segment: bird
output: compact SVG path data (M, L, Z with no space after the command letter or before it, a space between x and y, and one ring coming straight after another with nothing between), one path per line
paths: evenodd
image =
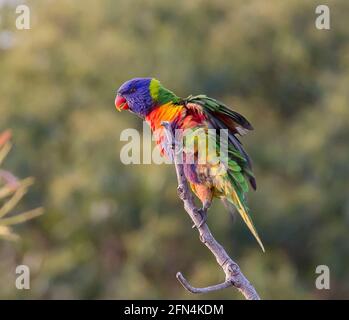
M202 203L200 211L202 223L206 221L208 211L214 198L218 198L236 208L246 225L257 241L264 253L265 251L263 244L252 221L247 204L246 195L249 189L249 184L256 191L256 180L252 168L251 159L243 147L238 136L243 136L254 128L246 118L223 103L203 94L191 95L186 98L182 98L163 86L158 79L150 77L134 78L123 83L116 92L115 106L118 111L127 110L133 113L148 123L155 136L156 143L162 156L172 159L173 151L165 123L170 125L172 129L189 130L195 133L200 129L209 140L212 136L208 133L214 131L219 135L222 129L227 131L227 161L218 164L212 159L219 154L219 147L207 152L206 161L198 161L198 148L191 149L191 154L187 153L185 148L182 149L184 159L192 156L194 161L183 164L184 174L192 191ZM216 139L216 146L220 145L220 139Z

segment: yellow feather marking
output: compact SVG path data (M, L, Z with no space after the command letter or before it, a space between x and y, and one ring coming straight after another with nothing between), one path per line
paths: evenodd
M159 90L160 86L160 82L156 79L152 79L150 83L150 88L149 86L150 92L150 94L153 99L156 100L158 99Z

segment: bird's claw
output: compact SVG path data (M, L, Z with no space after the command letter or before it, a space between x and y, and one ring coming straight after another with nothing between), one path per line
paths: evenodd
M207 219L207 209L202 208L198 210L198 213L200 213L201 219L200 223L198 225L194 224L193 224L192 228L195 229L193 228L198 228L202 227L202 225L206 223Z
M185 194L183 185L179 185L177 188L177 193L179 197L182 201L185 200Z

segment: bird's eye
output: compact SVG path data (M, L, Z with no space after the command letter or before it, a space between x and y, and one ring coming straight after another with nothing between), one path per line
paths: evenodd
M132 93L136 92L136 88L132 87L134 88L131 88L129 92Z

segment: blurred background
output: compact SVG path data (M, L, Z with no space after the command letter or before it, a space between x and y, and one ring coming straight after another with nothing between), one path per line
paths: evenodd
M205 286L223 281L224 275L211 254L201 243L177 195L175 170L171 165L122 165L119 153L125 142L120 142L120 132L126 128L142 129L142 121L127 112L117 113L114 107L115 91L124 81L137 76L154 76L180 96L204 93L224 101L246 116L256 129L242 140L253 161L259 189L249 194L249 204L253 218L266 247L264 255L239 218L234 222L218 200L211 210L208 222L215 236L239 264L263 299L320 299L349 298L349 145L349 67L349 3L345 0L327 1L331 11L331 30L317 30L315 25L317 1L203 0L177 1L49 0L21 1L31 9L31 30L15 29L15 7L20 1L1 0L0 7L0 130L12 129L14 146L2 167L21 178L33 176L37 181L13 213L42 206L46 208L44 215L15 227L20 241L0 241L0 298L84 299L207 298L242 299L241 295L233 288L201 296L188 294L176 280L175 273L181 270L193 286ZM15 269L18 264L27 264L31 271L31 290L17 290ZM330 290L317 290L315 268L323 264L329 266L331 273Z

